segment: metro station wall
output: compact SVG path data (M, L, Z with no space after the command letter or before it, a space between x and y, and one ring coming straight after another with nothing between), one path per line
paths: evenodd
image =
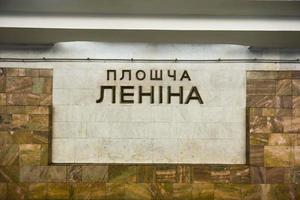
M300 199L300 193L300 139L300 71L247 71L247 165L239 165L167 164L140 165L124 164L93 164L55 165L51 163L51 153L52 97L52 70L47 69L13 68L2 68L0 79L0 199L10 200L15 199L140 199L237 199L249 200L260 199Z

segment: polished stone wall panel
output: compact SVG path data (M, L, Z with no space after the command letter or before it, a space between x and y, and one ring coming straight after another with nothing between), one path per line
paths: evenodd
M43 93L34 94L35 89L25 89L26 93L12 93L6 92L6 81L8 77L46 77L51 78L52 70L24 69L3 69L4 73L0 77L1 96L21 95L13 101L4 100L0 108L1 121L0 126L0 199L6 200L21 199L54 199L109 199L149 199L153 200L164 199L201 199L205 200L222 199L229 199L254 200L258 199L275 200L300 199L300 137L299 133L300 127L299 119L300 101L296 86L285 86L277 87L277 85L286 85L279 80L290 79L292 84L300 80L299 71L254 71L248 72L248 79L252 81L249 87L253 87L255 80L271 80L275 81L276 92L269 95L260 94L264 89L253 89L246 97L252 103L247 103L247 121L248 159L246 165L169 164L75 164L51 164L51 143L55 141L52 139L51 94L46 90L38 90ZM279 103L284 96L291 100L289 107ZM85 136L71 129L78 138ZM64 124L65 134L71 134L66 131L70 126ZM9 86L13 88L19 88L16 86ZM18 85L18 81L14 82Z

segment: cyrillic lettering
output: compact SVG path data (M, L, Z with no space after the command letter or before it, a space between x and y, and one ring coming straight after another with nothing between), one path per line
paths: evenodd
M104 90L107 89L111 89L112 91L112 103L116 103L116 87L114 86L100 86L100 97L97 101L96 99L96 103L101 103L103 101L104 97Z
M137 80L144 80L146 76L146 74L143 70L139 70L136 72L136 76ZM139 74L142 74L142 77L139 76Z
M125 92L125 90L131 89L132 91L134 88L134 86L120 86L120 103L129 104L135 103L134 102L134 100L132 99L125 99L125 97L133 97L134 95L134 93Z
M187 71L188 70L184 70L184 71L180 79L181 82L184 78L187 78L190 82L191 80L191 79Z
M201 97L197 88L198 87L193 86L191 89L189 94L185 102L185 104L187 104L191 101L189 100L198 100L199 104L203 104L203 101Z
M170 73L171 71L172 70L168 70L167 74L168 76L173 78L174 81L176 81L176 70L173 70L173 74Z
M116 70L107 70L107 80L110 80L110 73L112 72L113 73L113 77L114 79L112 80L116 80Z
M183 86L179 86L179 93L172 93L171 90L171 86L168 86L168 104L172 103L171 102L171 97L179 97L179 104L182 104L183 102Z
M162 80L162 70L150 70L150 80ZM154 71L155 73L156 74L153 73Z
M149 92L142 92L142 86L139 86L139 99L138 103L142 103L142 97L145 96L149 96L151 101L150 101L152 105L154 102L154 86L151 86L151 91Z
M128 74L128 80L131 80L131 70L122 70L122 77L119 79L122 80L125 78L125 72L129 73Z
M161 86L159 86L159 103L163 103L163 87Z

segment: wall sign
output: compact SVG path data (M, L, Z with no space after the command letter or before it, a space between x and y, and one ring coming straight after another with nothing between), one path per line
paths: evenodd
M245 162L245 71L239 70L229 70L228 66L210 68L192 64L188 66L177 64L170 65L156 64L90 64L56 68L54 74L53 104L54 108L53 127L53 163L197 163L240 164Z
M178 104L187 104L194 100L198 101L199 104L203 104L203 101L196 86L191 87L185 100L183 92L184 90L184 86L179 86L177 89L178 92L174 92L171 85L165 87L161 85L157 86L148 86L149 92L144 92L145 89L143 85L135 86L133 85L121 85L119 89L120 91L119 99L119 103L124 104L135 104L133 96L138 95L138 102L139 104L143 103L143 97L150 97L150 104L154 104L156 99L160 105L164 102L164 97L163 93L166 92L167 94L167 100L165 100L168 104L172 104L172 99L178 97ZM128 82L132 80L132 73L135 74L134 78L138 81L144 81L147 77L151 81L163 81L163 73L167 74L168 78L172 78L173 82L177 80L176 78L177 72L176 70L169 70L165 71L161 70L149 70L148 76L144 70L138 70L134 71L130 70L121 70L121 77L117 79L117 70L107 70L107 79L109 82L112 73L113 80L117 83L127 78ZM100 96L96 103L100 103L103 102L105 94L104 90L111 90L112 96L111 103L116 104L116 88L119 86L115 85L104 85L100 86ZM178 81L191 81L191 79L187 71L188 70L184 70ZM136 86L138 89L137 95L133 92ZM158 90L158 100L155 96L155 90Z

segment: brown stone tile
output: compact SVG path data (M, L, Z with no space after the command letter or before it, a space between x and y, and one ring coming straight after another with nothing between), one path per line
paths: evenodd
M20 77L25 76L26 76L26 69L22 68L18 70L20 71L19 72L18 76L22 76Z
M269 133L271 132L270 127L269 125L268 127L268 119L267 117L259 116L255 116L255 117L250 119L249 126L249 131L251 134L256 133Z
M250 95L276 95L276 81L274 80L253 80L249 79L251 80L247 80L247 94Z
M252 167L251 165L250 170L250 179L252 184L261 184L266 183L266 169L263 167Z
M51 69L40 69L39 72L39 76L42 77L52 77L53 75L53 70Z
M295 187L296 187L295 190L295 197L296 199L300 199L300 185L298 184L296 184Z
M300 168L298 167L293 167L295 168L290 168L292 179L291 183L298 184L300 183Z
M300 80L296 79L297 80L292 80L292 94L295 96L299 96L300 94Z
M300 132L300 116L298 116L298 109L294 109L293 112L293 114L291 122L291 128L292 126L291 131L294 132Z
M12 183L8 183L8 191L7 195L9 200L20 200L27 199L28 189L27 185L23 184Z
M250 160L250 165L253 166L264 166L264 146L250 146L250 153L249 158L250 158L249 162Z
M29 121L29 115L23 114L12 114L12 129L16 130L20 129L24 129L24 130L28 129Z
M255 145L259 146L263 146L267 144L268 144L269 135L271 134L265 133L253 133L251 134L250 135L250 145L253 146L251 145L255 146Z
M257 80L266 79L277 79L278 75L279 74L275 71L247 71L247 79L253 79Z
M128 183L130 184L125 184L125 194L124 199L133 200L139 200L143 199L148 200L152 200L151 188L150 184L146 183Z
M0 147L5 144L12 144L14 143L12 135L7 131L0 131ZM1 149L0 151L1 153Z
M248 183L249 185L250 181L250 170L249 166L241 165L238 165L230 167L230 175L231 183Z
M7 198L7 184L5 183L0 183L0 200L6 200Z
M136 166L132 165L109 165L108 170L108 181L111 182L130 183L135 183L136 181L136 177L137 171Z
M48 141L50 133L47 131L31 131L32 139L32 143L37 144L48 144L49 140Z
M300 146L294 146L293 152L294 160L294 166L300 166Z
M0 114L0 130L5 131L10 130L12 127L12 115L8 114Z
M30 115L29 124L28 126L30 130L39 131L48 131L49 129L49 124L50 126L49 121L50 121L49 116L51 115Z
M292 95L292 83L291 79L280 79L282 80L277 80L276 85L276 95Z
M5 75L0 73L0 93L5 92L6 86L6 76Z
M25 108L25 106L7 106L7 113L10 114L27 114Z
M282 184L271 184L263 187L263 193L265 193L262 199L266 199L267 198L273 200L282 200L295 199L295 187L294 185Z
M48 106L52 105L52 95L50 94L41 94L40 97L40 105L48 105Z
M300 134L296 134L296 139L297 141L295 143L296 146L300 146Z
M293 107L292 96L276 96L276 107L279 108L291 108Z
M12 165L16 165L18 164L19 154L19 146L15 144L4 144L0 146L0 166Z
M293 104L293 108L300 108L300 96L292 96Z
M261 191L262 193L260 185L256 184L243 184L239 186L241 187L241 192L242 198L244 200L261 200Z
M120 183L116 182L118 183L106 183L106 199L115 200L121 200L125 198L125 185L124 183Z
M41 145L39 144L21 144L20 147L20 165L40 165L41 155Z
M137 168L137 183L150 183L154 182L154 178L155 168L153 165L138 165Z
M24 106L24 109L27 114L42 114L46 115L50 113L49 111L49 107L47 106Z
M39 75L39 70L37 69L32 69L26 68L25 71L26 76L33 77L38 77Z
M186 200L190 200L194 199L192 197L192 185L187 183L174 183L173 186L173 199L176 200L180 200L184 199Z
M213 182L216 183L229 183L231 182L231 178L230 169L228 166L212 166L211 169L211 177Z
M284 132L284 128L285 129L288 131L291 127L291 116L277 116L275 117L257 117L253 119L250 121L249 128L250 133L277 133Z
M292 71L278 71L278 79L291 79L292 77Z
M291 70L292 76L292 78L295 79L300 79L300 71L298 70L293 70L292 72Z
M13 139L13 143L18 144L33 144L33 136L31 132L29 131L18 130L14 131L10 131L10 134Z
M292 127L292 109L277 109L277 118L274 119L278 121L279 122L275 123L278 127L282 126L283 130L283 132L290 132L290 131ZM278 132L279 134L279 131Z
M173 184L171 183L153 183L155 184L151 184L151 189L152 199L163 200L163 199L168 200L174 199L173 198Z
M77 183L73 184L73 192L72 199L77 200L84 200L95 199L100 200L105 199L105 183Z
M48 144L41 144L41 161L40 161L41 163L39 164L44 165L48 165L50 163L49 160L49 151Z
M6 92L9 93L31 93L33 82L31 77L7 77L6 84Z
M6 73L6 76L18 76L19 74L19 69L17 68L7 68L5 69Z
M272 117L276 116L276 109L274 108L262 108L262 116L268 117Z
M10 105L39 105L40 101L40 97L39 95L31 94L7 94L7 104Z
M269 137L268 141L268 145L283 146L291 146L296 145L296 143L297 139L296 134L270 134Z
M52 183L66 182L66 166L41 166L41 182L54 182Z
M76 166L70 165L72 166L67 166L67 182L81 182L82 180L82 166Z
M82 181L85 182L106 182L108 179L108 166L106 165L99 166L95 166L91 165L92 166L82 166Z
M0 105L6 105L7 103L7 95L4 93L0 93Z
M19 177L20 173L19 166L0 166L0 182L19 182Z
M216 200L241 200L242 198L241 193L241 189L239 185L233 184L217 184L215 185L214 198Z
M288 167L293 165L292 152L292 147L288 146L265 146L264 149L264 165L267 167Z
M192 167L188 165L178 165L177 168L177 182L180 183L191 183L192 181Z
M193 173L192 178L194 183L205 183L212 182L211 173L211 167L206 165L207 166L201 165L194 165L193 167L192 165Z
M278 103L277 102L276 96L266 95L251 95L247 94L247 104L246 102L247 107L265 108L275 108Z
M52 92L52 78L33 78L33 80L32 93L37 94L51 94Z
M213 200L214 198L214 184L208 183L196 183L192 184L192 199L199 200L203 199L208 200Z
M168 182L172 183L176 182L177 178L177 175L176 166L172 165L163 165L161 166L157 166L155 170L155 182Z
M6 114L7 112L7 106L1 106L0 104L0 114Z
M45 183L33 183L28 185L28 199L37 200L41 200L46 199L47 195L47 184Z
M20 182L38 182L40 181L40 177L41 171L40 166L21 166L20 169Z
M276 167L274 168L266 168L266 183L271 184L281 184L289 182L289 172L288 168L284 168Z
M62 183L48 183L47 192L47 199L55 199L60 200L69 199L70 197L70 186L68 184Z

